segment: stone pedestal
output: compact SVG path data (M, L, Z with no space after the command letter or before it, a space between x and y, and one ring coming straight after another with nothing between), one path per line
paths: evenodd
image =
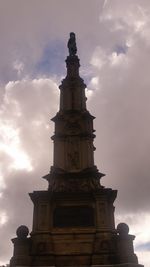
M144 266L140 264L135 264L127 263L125 264L121 264L105 265L83 265L85 266L79 265L63 266L60 267L144 267ZM18 265L18 267L31 267L31 265ZM47 267L57 267L59 266L51 265L47 265ZM42 265L37 265L37 267L45 267Z
M14 251L13 256L10 261L10 266L26 266L30 265L31 260L30 255L30 238L22 238L24 239L19 238L16 238L12 239L12 241L14 245Z
M109 267L107 266L130 267L137 266L137 258L133 250L133 242L134 236L128 234L128 227L124 224L120 224L117 231L115 228L114 219L114 210L113 203L116 197L117 191L110 189L102 188L94 192L74 192L70 193L66 192L59 192L39 191L33 192L30 196L34 204L34 213L33 228L30 239L24 236L13 239L14 247L15 245L14 256L11 262L11 266L25 265L28 261L31 266L101 266Z
M122 263L124 264L120 264L106 265L93 265L90 267L144 267L144 266L140 264L130 263Z

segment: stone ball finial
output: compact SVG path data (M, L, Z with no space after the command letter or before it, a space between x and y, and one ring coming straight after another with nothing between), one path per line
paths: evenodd
M119 234L120 235L125 235L123 236L128 235L129 231L129 226L125 223L119 223L117 226L117 231Z
M18 227L16 231L17 237L21 239L23 239L27 238L28 234L29 234L29 230L27 226L23 225L22 225Z

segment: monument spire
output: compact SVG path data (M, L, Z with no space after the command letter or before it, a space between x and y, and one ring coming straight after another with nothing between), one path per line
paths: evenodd
M134 253L133 242L134 236L129 234L129 228L125 223L121 223L115 228L114 211L114 202L117 195L117 191L110 188L106 188L100 185L100 178L104 175L97 170L97 168L94 163L94 147L93 142L95 137L93 126L93 117L86 108L85 85L79 74L79 62L75 39L75 34L71 32L68 44L69 54L66 60L67 70L67 74L60 86L60 108L56 115L52 120L55 124L55 130L52 139L54 143L54 161L49 174L44 177L48 182L48 190L35 191L29 194L34 205L33 222L32 231L30 235L27 227L23 225L18 228L16 233L17 237L13 238L14 251L13 256L10 261L10 267L35 267L39 266L48 267L75 267L79 266L98 267L143 267L143 265L139 265L137 257Z
M60 89L60 108L57 114L52 120L55 124L55 132L51 139L54 141L54 162L49 174L45 176L49 183L49 190L52 191L90 191L95 190L101 187L99 179L104 175L98 171L97 168L94 164L94 147L93 143L95 136L93 126L93 121L94 117L87 111L85 91L86 86L79 74L79 69L80 65L78 56L76 55L77 51L75 36L71 31L68 43L69 54L66 60L67 74L59 87Z
M86 103L85 90L86 86L84 83L82 78L80 77L79 72L80 62L78 56L76 55L77 51L75 35L72 31L68 42L69 57L68 55L66 61L67 73L66 77L62 82L62 83L59 88L60 88L60 109L65 111L70 110L86 110Z

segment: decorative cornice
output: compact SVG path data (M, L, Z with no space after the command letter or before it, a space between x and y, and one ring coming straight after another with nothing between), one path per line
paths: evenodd
M100 178L106 175L102 173L100 173L97 169L95 165L93 168L89 168L82 170L84 171L76 172L65 172L64 170L57 168L51 167L51 172L43 177L44 179L48 180L49 184L49 191L60 192L81 192L79 191L87 192L94 191L103 188L100 184Z

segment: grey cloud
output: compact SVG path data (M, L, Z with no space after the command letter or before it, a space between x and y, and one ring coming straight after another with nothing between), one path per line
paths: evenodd
M22 224L26 224L31 230L32 220L32 216L33 208L30 198L29 200L28 192L31 192L35 188L37 183L40 184L41 189L46 186L43 186L39 176L41 174L40 170L38 174L38 172L29 173L24 171L15 171L10 173L9 177L7 176L6 188L3 192L3 197L0 204L0 209L5 209L6 213L8 217L8 222L3 226L1 226L0 231L1 240L3 240L0 247L0 260L4 262L8 260L8 253L11 257L12 253L12 247L10 239L16 237L16 230L18 226ZM4 241L7 240L7 242Z
M32 76L36 65L41 59L43 51L50 42L54 40L60 40L66 43L66 40L70 31L74 31L87 42L87 49L89 48L94 40L95 23L98 27L99 22L98 17L99 10L102 5L103 1L84 1L76 3L74 0L55 1L53 0L49 1L45 0L44 3L38 0L33 0L29 2L14 0L13 2L7 1L1 1L0 6L0 23L1 27L0 30L1 36L0 51L1 61L0 66L1 80L4 81L13 80L13 77L17 77L17 72L11 67L16 60L23 62L24 66L24 75L28 75ZM80 38L78 44L80 51L84 50ZM89 24L89 22L92 11L93 17ZM91 40L90 45L88 40Z
M114 65L108 60L97 73L100 82L99 86L102 90L96 91L91 103L93 112L97 115L97 119L95 123L97 131L98 139L96 140L97 152L96 154L98 163L102 161L104 168L108 174L108 183L107 180L107 175L102 182L119 189L119 209L137 211L141 209L149 210L149 188L150 184L149 173L150 160L149 159L150 143L149 138L150 134L149 119L150 107L149 103L150 95L149 87L150 81L148 73L149 65L149 60L147 60L150 50L139 37L136 43L123 58L121 63Z

